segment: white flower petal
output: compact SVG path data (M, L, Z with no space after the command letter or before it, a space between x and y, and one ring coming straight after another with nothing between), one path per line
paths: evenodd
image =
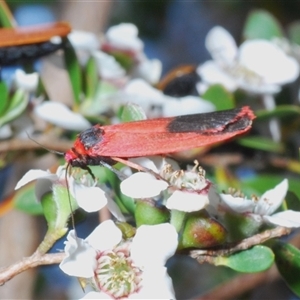
M38 105L34 109L34 113L41 118L46 121L60 127L68 130L81 131L91 127L91 124L81 115L77 113L72 112L68 107L61 103L52 101L45 101Z
M91 52L100 48L100 44L99 40L96 35L90 32L85 31L73 30L68 36L68 38L75 49L76 50L82 50Z
M14 76L15 83L17 87L29 92L33 92L37 89L39 76L38 77L38 73L34 72L35 73L26 74L23 70L19 69L18 68L15 72L15 78Z
M12 136L13 134L13 132L11 128L10 124L7 124L3 125L0 129L0 139L6 139Z
M254 213L262 215L270 215L277 210L278 207L280 206L284 199L288 190L288 181L289 180L285 179L284 180L272 189L264 193L260 198L255 208Z
M136 68L135 72L135 76L137 77L141 77L152 85L156 84L159 80L161 76L162 70L162 64L160 60L156 59L145 59L140 62Z
M109 196L107 199L107 207L113 216L120 222L126 222L126 219L122 213L119 207L116 203L117 202L113 201Z
M153 87L143 79L134 79L130 81L129 81L125 88L122 94L123 99L121 100L124 102L129 102L129 101L137 104L141 106L145 111L149 111L149 106L154 105L162 105L164 104L165 96L162 92L158 90Z
M162 180L157 180L152 174L141 172L139 172L132 175L123 181L121 183L120 187L122 193L130 197L135 198L151 198L156 196L160 194L160 192L164 190L168 187L168 183Z
M74 230L71 230L68 235L65 244L65 250L66 256L60 264L59 266L63 272L71 276L81 277L86 278L91 278L94 274L94 270L97 264L96 257L96 251L85 241L83 239L77 238Z
M122 237L122 233L120 229L116 226L112 220L108 220L103 222L95 228L91 234L86 238L86 241L94 248L101 251L114 248L115 246L121 242Z
M248 40L241 45L239 49L239 60L240 64L251 70L263 78L264 82L268 84L283 84L295 81L299 74L299 65L295 59L291 57L287 56L283 50L273 43L265 40Z
M238 85L235 79L231 77L228 73L223 70L213 61L207 61L201 65L197 68L197 72L205 83L207 83L211 85L216 84L221 84L229 91L234 92L238 87Z
M263 216L263 219L269 223L285 227L290 228L299 228L300 226L300 212L292 211L293 210L289 210L281 212L271 215L273 216Z
M103 78L108 79L108 80L121 78L125 76L126 74L125 70L122 67L116 60L113 56L107 54L101 51L95 51L94 53L93 51L93 56L95 59L97 64L99 75Z
M181 191L176 191L167 199L167 203L166 206L169 210L173 209L181 211L188 212L198 211L206 207L209 203L208 195L206 194L204 195L196 193L192 193Z
M53 174L47 171L39 170L29 170L18 182L15 188L16 191L18 189L30 182L36 180L40 178L47 179L51 181L54 181L58 179L57 175L55 174Z
M142 166L148 169L153 171L154 172L159 173L159 170L156 165L154 161L153 162L153 157L139 157L135 158L131 158L129 159L130 161Z
M230 64L234 61L237 53L237 47L235 41L229 32L222 27L216 26L210 30L206 37L205 41L205 45L207 49L210 53L214 60L221 63Z
M230 208L234 211L240 213L251 213L255 207L256 204L251 200L245 199L247 198L237 197L233 197L232 195L228 194L220 194L222 201Z
M47 193L52 192L52 189L54 182L48 179L39 178L41 179L37 179L37 181L35 185L35 194L36 198L39 202L41 201L43 196Z
M140 268L144 268L158 266L164 266L167 259L171 257L175 252L177 248L178 244L178 235L174 227L168 223L156 225L143 225L138 228L136 234L133 239L131 247L131 256L135 264L137 264ZM153 245L160 245L156 246Z
M74 187L72 194L75 198L79 206L83 209L88 212L93 212L98 211L104 207L107 203L107 198L105 192L98 187L89 187L82 185L75 184Z
M109 43L115 47L120 48L126 50L141 51L143 48L143 43L138 37L138 31L137 27L133 24L127 23L124 23L110 27L106 33L106 37Z
M82 298L79 299L115 299L111 297L107 294L102 292L95 292L93 291L88 293Z
M163 108L163 115L166 117L176 116L183 115L199 113L203 113L215 111L215 107L212 103L201 98L196 96L184 96L186 97L178 98L179 99L169 97L168 99L167 97Z
M174 290L172 280L168 274L166 267L157 267L153 268L146 268L143 272L142 288L136 293L132 294L127 298L132 299L176 299Z
M180 169L178 163L174 160L170 158L166 157L156 156L147 156L149 157L134 158L130 158L129 160L144 167L153 171L159 174L160 172L166 164L168 164L172 166L173 170L178 170Z

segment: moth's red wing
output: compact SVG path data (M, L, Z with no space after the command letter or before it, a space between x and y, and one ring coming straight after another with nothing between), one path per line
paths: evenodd
M252 111L247 106L243 108L206 114L201 114L184 116L169 118L165 118L132 122L115 125L101 127L103 134L100 142L87 150L87 154L91 156L120 157L136 157L172 153L189 149L215 144L233 137L248 131L251 127L252 121L255 117Z

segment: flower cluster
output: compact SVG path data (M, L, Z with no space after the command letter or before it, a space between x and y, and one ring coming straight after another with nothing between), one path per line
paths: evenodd
M258 196L246 197L242 192L231 189L227 192L218 193L213 181L206 178L206 171L197 164L192 167L181 168L178 163L169 158L155 157L128 158L131 163L139 166L141 171L137 172L127 167L112 169L116 174L93 176L88 171L61 165L55 173L42 170L29 170L16 185L16 190L35 180L35 196L42 204L47 221L53 232L60 230L62 236L67 232L70 215L79 208L88 213L106 209L112 214L111 220L102 221L87 238L79 238L75 230L69 231L65 243L65 256L60 265L60 269L69 276L77 277L92 289L82 299L175 299L173 284L166 267L167 260L178 251L186 253L192 249L203 250L221 248L231 242L238 242L259 233L264 229L279 225L288 228L300 228L300 212L289 209L285 202L288 190L288 179L283 180L273 188ZM239 90L262 98L267 111L276 107L274 98L284 85L295 81L299 75L299 62L287 53L279 43L260 39L246 40L238 47L232 36L224 28L217 26L208 33L204 44L213 58L195 68L197 73L196 94L178 97L166 95L163 90L158 88L162 70L161 62L156 59L149 59L144 52L144 44L138 36L138 29L132 24L126 23L110 27L100 39L91 33L73 31L68 37L76 53L76 63L81 73L86 74L86 87L74 90L74 104L72 108L53 100L45 101L45 96L33 96L37 90L39 78L37 73L27 74L19 70L15 73L14 84L22 92L17 99L23 99L23 112L30 99L33 115L49 123L68 131L81 131L100 121L106 123L120 122L120 109L128 102L134 102L143 112L143 117L162 117L214 111L223 105L207 96L215 84L220 84L231 97L225 107L234 107L233 93ZM278 120L272 116L269 125L273 141L278 142L281 137ZM4 119L0 125L0 138L12 136L11 126L6 126L10 119ZM31 124L20 130L24 136L24 129L30 133L33 128ZM49 197L54 206L48 206Z

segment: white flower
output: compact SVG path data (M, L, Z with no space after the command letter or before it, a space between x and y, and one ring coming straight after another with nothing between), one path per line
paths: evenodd
M161 115L166 117L169 116L174 116L186 114L190 114L210 112L215 110L214 105L207 101L199 97L193 96L187 96L179 98L171 97L163 94L163 92L153 87L148 83L142 79L134 79L128 82L128 83L118 97L119 101L124 103L128 102L132 102L138 104L145 111L147 115L151 115L151 110L155 107L159 107Z
M100 298L114 299L118 298L141 299L174 299L174 294L172 282L166 271L165 264L167 259L175 253L178 243L178 236L173 226L169 224L163 224L151 226L144 225L139 227L132 241L123 242L121 232L110 219L102 223L84 240L76 237L73 231L70 232L65 243L66 258L61 262L60 267L67 275L85 278L93 279L93 286L97 292L92 292L86 295L83 299Z
M121 23L121 24L110 27L107 31L105 36L107 41L112 47L124 50L130 50L134 52L138 52L142 51L143 47L144 46L142 41L138 38L138 31L137 27L133 24L127 23Z
M233 91L239 88L255 93L275 93L281 90L281 85L295 81L299 75L299 65L295 59L289 56L276 44L266 40L251 40L245 41L238 49L232 37L224 28L217 26L212 29L208 34L206 38L206 47L214 60L206 62L198 67L197 71L204 82L209 85L217 83L223 84L228 90Z
M10 124L6 124L1 127L0 128L0 139L6 139L12 136L13 134L13 132L11 128Z
M158 59L148 59L145 55L141 55L139 62L135 67L133 71L133 75L131 76L135 77L140 78L145 80L152 85L157 84L161 76L162 70L162 64L160 60Z
M205 179L202 173L195 169L188 171L179 170L178 166L173 164L176 167L173 169L172 165L167 163L153 165L147 159L143 165L141 158L138 162L135 158L134 162L150 169L161 176L161 179L149 173L139 172L132 175L122 181L120 186L122 193L130 197L142 199L145 198L152 198L160 195L163 196L163 201L168 209L172 210L173 209L188 212L198 211L206 207L209 203L208 193L211 185L210 182Z
M90 53L94 51L99 49L100 45L100 41L94 33L85 31L73 30L68 36L68 38L75 49L76 50L82 50L86 51Z
M104 207L107 204L108 198L104 191L103 191L98 187L91 185L90 183L86 185L76 182L73 177L68 175L67 178L68 182L68 186L70 190L71 195L76 199L78 205L86 211L88 212L97 211ZM16 185L15 190L20 188L30 182L36 180L35 190L35 194L38 201L41 201L42 197L47 193L52 191L53 185L57 184L66 186L66 169L61 165L54 174L49 171L39 170L29 170L21 179Z
M290 227L300 227L300 212L296 212L289 210L273 214L280 206L284 200L288 189L288 181L289 180L285 179L272 189L267 191L258 199L249 199L242 197L235 197L229 194L220 194L221 198L221 203L218 204L224 206L234 211L242 214L246 214L252 216L257 222L262 223L264 222L281 226Z
M91 125L81 114L73 112L65 105L59 102L51 101L45 101L35 106L34 111L37 116L46 121L55 125L68 130L81 131L88 129Z
M121 78L125 77L126 73L124 69L121 66L116 60L114 57L101 51L95 51L93 52L93 56L95 59L97 64L99 75L103 78L108 80Z
M24 90L29 92L33 92L37 89L39 77L37 72L27 74L23 71L24 70L18 69L15 71L15 75L14 79L16 87Z
M74 30L67 36L70 41L76 52L77 56L79 60L82 65L85 65L89 58L92 52L97 51L100 47L100 41L98 37L93 33L91 32Z

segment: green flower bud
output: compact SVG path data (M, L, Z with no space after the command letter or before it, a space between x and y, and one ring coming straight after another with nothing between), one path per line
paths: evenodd
M202 211L190 214L187 217L186 223L183 231L182 236L180 243L181 247L179 248L206 248L216 246L224 243L226 239L226 229L218 222L215 219L211 218L207 212L202 210Z
M142 225L154 225L164 223L169 221L170 216L169 212L167 208L163 206L158 207L157 205L156 207L156 202L148 200L148 201L144 199L143 201L137 201L136 206L135 214L135 218L137 226L138 227Z

